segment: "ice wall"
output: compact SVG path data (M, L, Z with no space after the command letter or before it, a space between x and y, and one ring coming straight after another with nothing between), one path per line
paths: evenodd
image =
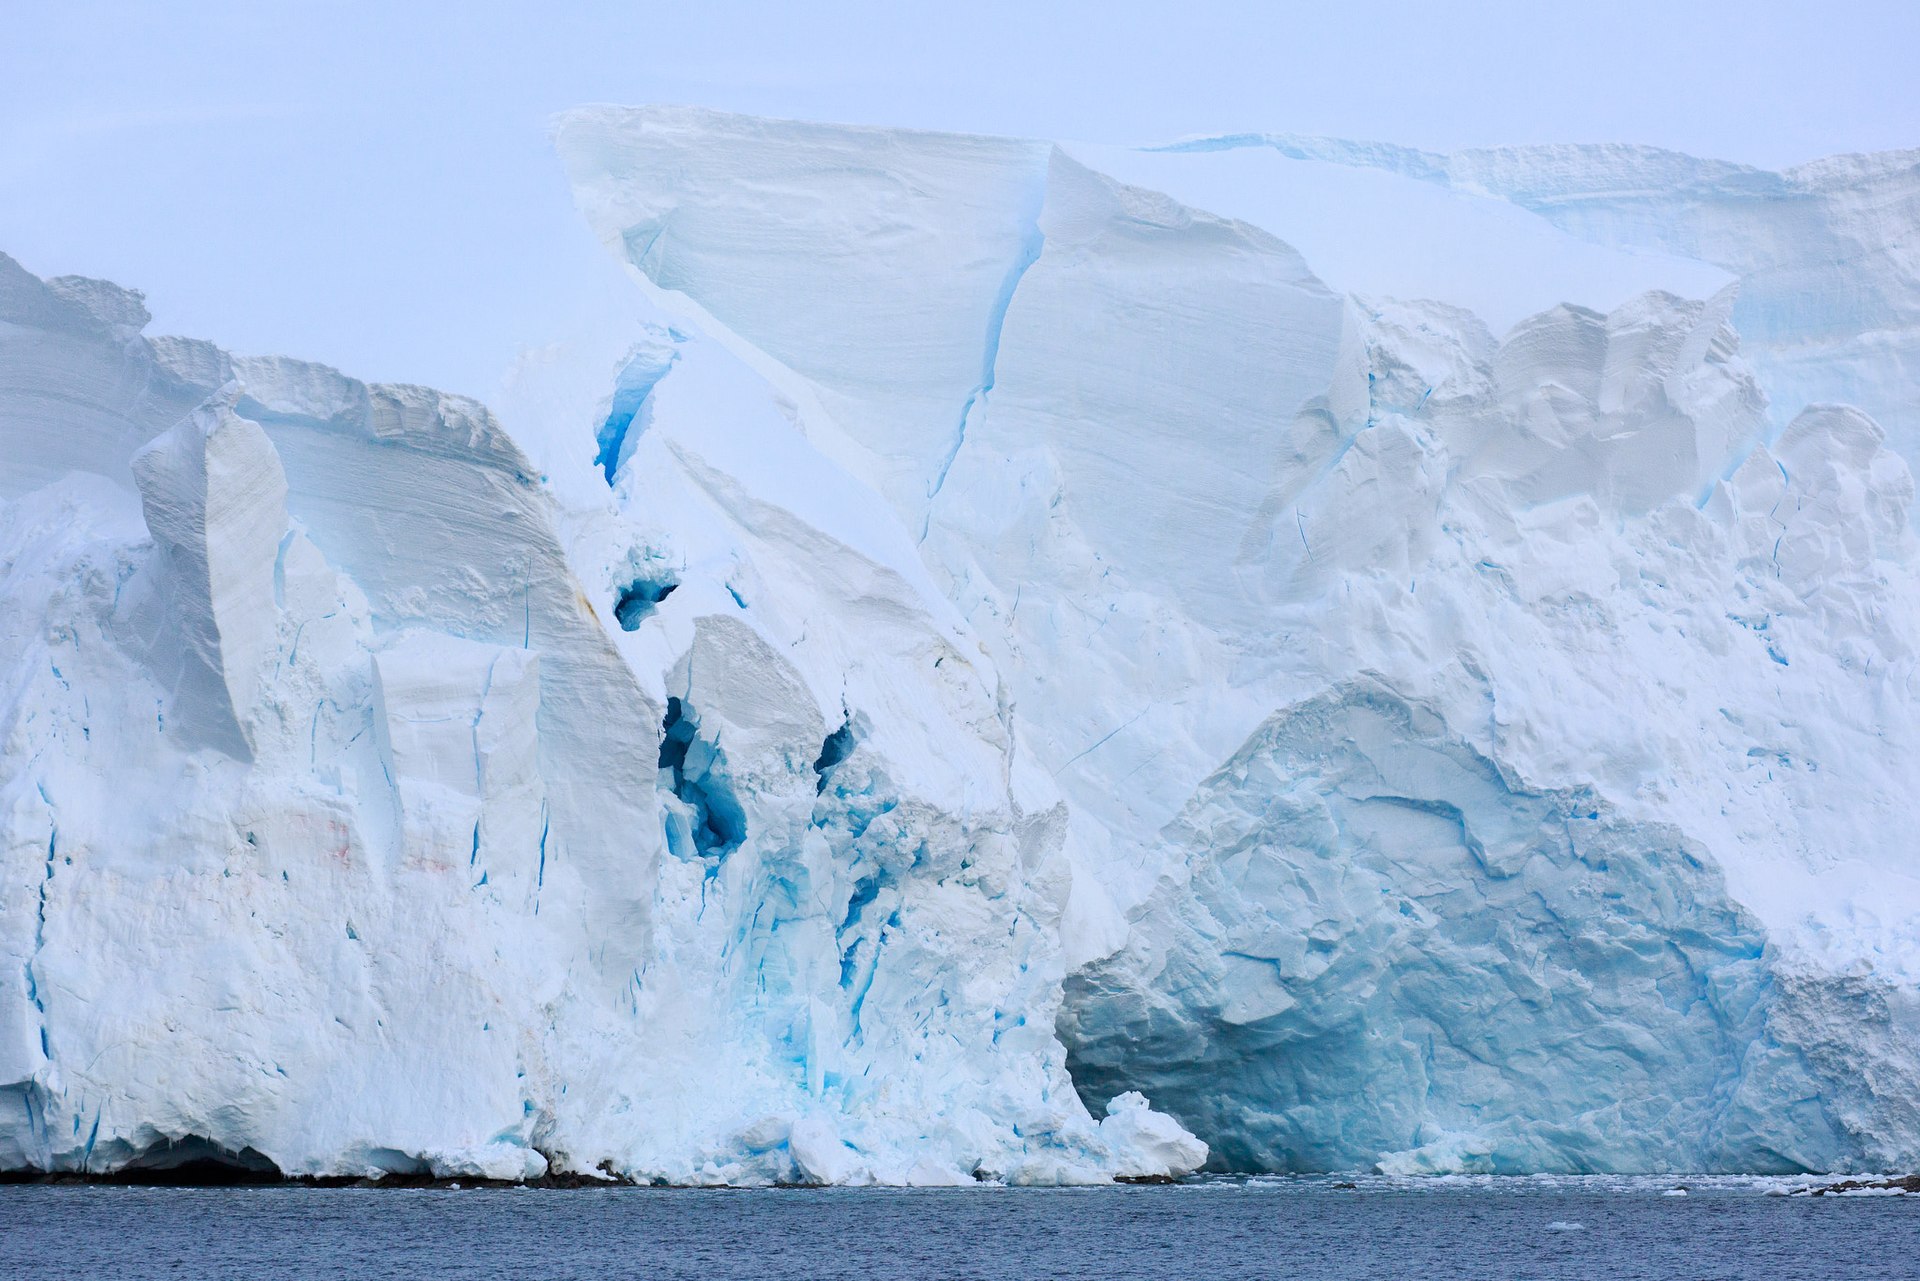
M101 1172L203 1156L296 1174L582 1175L694 1182L1076 1182L1217 1168L1451 1171L1912 1168L1920 1148L1920 873L1911 857L1916 591L1906 367L1910 157L1851 158L1776 176L1637 150L1577 148L1461 155L1255 137L1144 152L758 120L693 110L588 108L556 134L582 210L664 323L609 318L587 338L529 354L499 406L144 334L138 294L0 267L0 1167Z
M1265 150L1309 168L1316 164L1364 169L1470 196L1508 202L1583 241L1613 249L1655 251L1685 263L1721 268L1740 281L1734 317L1746 353L1772 400L1776 430L1811 403L1850 402L1879 420L1908 460L1920 455L1920 420L1910 391L1920 373L1920 256L1911 233L1920 216L1920 150L1830 157L1778 173L1646 147L1603 145L1498 148L1439 155L1403 148L1285 135L1235 135L1188 140L1165 149L1213 164L1249 149Z
M1061 994L1062 804L1011 744L990 663L890 527L865 528L806 479L839 474L798 440L761 383L696 343L676 390L713 371L735 388L732 454L696 448L698 417L637 412L592 509L564 513L527 456L481 405L416 387L370 386L301 362L233 358L202 342L142 338L139 297L98 282L41 281L1 258L0 671L0 1168L102 1173L203 1159L294 1175L431 1174L516 1179L551 1173L683 1182L1080 1182L1190 1170L1205 1148L1133 1094L1097 1122L1072 1088L1053 1029ZM569 429L588 468L599 423L584 416Z
M1138 1080L1232 1165L1316 1169L1739 1169L1911 1164L1920 1148L1913 1120L1916 878L1905 840L1915 608L1909 467L1870 411L1902 412L1900 361L1874 364L1864 409L1827 404L1860 388L1850 356L1806 383L1756 260L1784 254L1831 299L1822 333L1873 330L1885 307L1844 308L1856 263L1898 254L1915 220L1890 196L1842 254L1820 215L1756 228L1766 191L1813 184L1791 207L1853 201L1853 179L1904 172L1893 156L1767 182L1691 161L1688 217L1711 205L1718 249L1579 220L1558 197L1494 199L1519 178L1609 191L1624 152L1567 150L1493 162L1351 146L1307 154L1284 201L1217 182L1228 218L1098 173L1101 148L1052 149L786 124L679 109L594 109L564 117L557 136L582 209L662 307L725 344L791 401L796 427L883 495L935 581L992 654L1019 741L1066 797L1073 884L1062 931L1073 972L1060 1028L1089 1098ZM1370 201L1394 191L1325 181L1359 164L1471 191L1428 244L1417 226L1369 256ZM1040 178L1031 203L900 199L952 180L958 153L996 166L982 194ZM1435 299L1426 260L1459 244L1515 285ZM1141 156L1172 187L1199 188L1222 154L1254 138ZM1289 217L1317 208L1311 239L1367 291L1343 294L1287 243ZM930 352L924 367L987 369L980 381L897 378L900 351ZM890 322L883 342L813 307L817 295ZM1558 245L1576 269L1534 280L1525 255ZM950 321L998 310L984 334ZM1850 1065L1833 1051L1846 1042L1875 1049ZM1529 297L1533 312L1480 317Z

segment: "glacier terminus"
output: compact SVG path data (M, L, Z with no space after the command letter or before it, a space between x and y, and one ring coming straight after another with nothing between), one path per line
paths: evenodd
M1137 148L793 123L679 107L582 107L553 126L576 205L648 313L525 355L494 404L150 333L138 292L0 261L0 1170L104 1174L204 1160L293 1177L583 1178L685 1184L1085 1184L1214 1170L1418 1173L1911 1171L1920 1167L1920 557L1911 466L1920 455L1920 151L1837 157L1777 173L1624 145L1443 153L1295 136L1236 134Z

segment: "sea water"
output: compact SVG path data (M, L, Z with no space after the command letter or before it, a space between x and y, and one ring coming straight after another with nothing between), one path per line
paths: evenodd
M0 1187L0 1276L18 1281L332 1277L561 1279L680 1278L1108 1278L1601 1278L1863 1281L1920 1278L1920 1197L1804 1195L1812 1184L1785 1180L1562 1178L1509 1179L1262 1178L1205 1180L1170 1186L1081 1189L450 1189L181 1188L29 1185Z

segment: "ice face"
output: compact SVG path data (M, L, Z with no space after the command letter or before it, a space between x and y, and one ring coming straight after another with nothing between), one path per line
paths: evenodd
M1196 793L1168 834L1193 879L1152 902L1154 925L1125 950L1069 979L1075 1081L1093 1092L1115 1079L1137 1080L1202 1132L1220 1136L1222 1159L1239 1168L1341 1169L1369 1160L1397 1173L1824 1168L1852 1156L1844 1127L1799 1045L1780 1035L1763 929L1729 898L1717 870L1673 827L1625 821L1590 789L1528 789L1449 734L1440 719L1379 686L1359 681L1276 715Z
M1870 409L1900 414L1901 362L1862 365L1855 346L1906 342L1898 270L1851 294L1853 262L1897 257L1912 224L1894 156L1770 176L1625 148L1434 157L1400 150L1250 137L1146 153L1024 147L752 121L697 112L593 109L564 119L558 136L584 212L670 314L718 339L780 389L805 434L880 494L995 662L1020 743L1065 796L1072 884L1061 930L1073 971L1060 1027L1089 1100L1139 1085L1234 1163L1276 1168L1523 1169L1781 1168L1912 1163L1916 882L1901 839L1914 598L1908 464L1868 411L1833 406L1871 365ZM1862 300L1783 330L1761 262L1779 258L1820 298ZM890 322L882 339L809 308L816 293ZM1212 213L1099 172L1103 160L1123 176L1218 199ZM967 201L930 198L965 169L992 164ZM1837 362L1802 380L1814 319ZM1391 221L1410 193L1435 192L1434 219ZM1835 1055L1841 1042L1874 1047L1870 1074ZM885 157L885 181L847 160L848 147ZM867 220L891 213L913 229L881 238ZM1464 260L1474 276L1454 294L1444 267ZM902 351L939 352L897 377ZM1296 167L1248 169L1255 152ZM1832 248L1838 221L1859 252Z
M1062 807L1008 736L990 663L917 566L903 531L862 517L756 379L706 344L665 334L648 378L681 363L669 394L616 379L611 400L626 419L598 511L563 515L527 457L482 406L418 388L367 386L315 365L233 358L204 344L141 338L138 301L107 286L41 282L5 262L6 504L0 511L5 586L4 889L0 923L8 979L0 1013L0 1165L99 1172L202 1155L291 1174L431 1173L516 1179L554 1170L680 1181L1075 1182L1192 1169L1205 1149L1161 1113L1097 1125L1071 1086L1053 1029L1061 996ZM714 411L733 412L733 452L697 444ZM608 413L572 425L586 466ZM717 398L697 394L715 376L735 389Z
M1645 147L1606 145L1499 148L1442 155L1326 139L1261 134L1190 140L1162 150L1153 172L1212 191L1224 184L1242 194L1261 185L1208 171L1245 164L1258 154L1297 180L1316 167L1358 172L1392 184L1369 192L1369 204L1429 206L1440 193L1422 194L1417 188L1441 188L1457 213L1458 203L1483 200L1534 213L1533 237L1548 224L1585 245L1633 257L1611 272L1579 281L1591 289L1605 279L1646 279L1646 287L1707 292L1698 273L1717 268L1739 282L1733 316L1743 350L1772 400L1777 429L1810 403L1850 402L1880 421L1907 459L1920 452L1920 424L1910 391L1920 359L1920 255L1909 232L1920 215L1920 150L1831 157L1777 173ZM1333 238L1343 260L1363 243L1349 230ZM1398 292L1384 281L1354 281L1349 288ZM1495 267L1491 276L1511 291L1510 274Z
M0 258L0 873L0 1166L101 1171L204 1151L293 1173L421 1172L519 1179L551 1169L687 1182L1072 1182L1232 1168L1498 1171L1907 1167L1920 1157L1920 881L1908 856L1916 583L1906 436L1882 428L1905 342L1897 270L1862 294L1824 236L1841 222L1863 261L1897 260L1912 222L1888 157L1770 176L1645 153L1574 149L1459 157L1262 137L1153 153L773 122L680 109L588 109L557 130L581 209L667 323L619 320L525 364L501 407L142 334L139 297L96 281L40 280ZM1796 330L1752 301L1784 260L1831 305ZM1678 173L1686 209L1618 190ZM1388 218L1410 185L1437 199L1431 219Z

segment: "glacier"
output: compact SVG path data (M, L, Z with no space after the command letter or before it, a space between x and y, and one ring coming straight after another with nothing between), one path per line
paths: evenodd
M1920 1164L1920 869L1911 854L1920 547L1913 532L1920 152L1837 158L1778 175L1634 147L1545 147L1451 154L1266 134L1127 148L771 121L688 108L584 108L555 123L578 208L632 282L636 308L523 357L494 405L146 333L138 293L0 266L0 1169L106 1173L204 1160L307 1177L601 1178L680 1183L1083 1183L1212 1169L1436 1172L1909 1170Z

